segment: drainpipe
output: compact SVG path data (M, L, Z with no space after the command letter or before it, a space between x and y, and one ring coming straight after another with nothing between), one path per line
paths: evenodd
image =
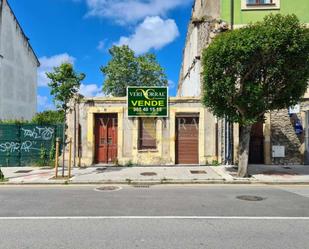
M230 12L231 16L230 24L231 26L231 30L235 29L234 28L234 0L231 0L230 7L232 8L230 10L231 14Z
M232 151L233 138L233 131L232 127L233 127L227 120L225 117L225 157L225 164L231 164L233 160L231 154L232 156L233 150ZM234 30L234 0L231 0L230 3L230 24L231 30Z
M76 110L77 108L76 99L74 99L74 136L73 134L74 138L73 153L73 166L75 169L76 165L76 151L77 141L76 143L77 137L77 131L76 133L77 127L77 110Z

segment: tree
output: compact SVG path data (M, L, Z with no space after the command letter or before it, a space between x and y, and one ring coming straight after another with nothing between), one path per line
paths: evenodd
M64 121L64 112L62 111L53 111L49 110L39 113L38 113L33 117L32 122L38 124L42 125L49 124L56 124L63 123Z
M106 95L119 96L126 96L126 90L127 86L166 86L168 82L166 75L162 67L158 63L154 54L149 53L140 56L136 56L133 50L132 50L127 46L114 46L108 51L112 57L107 66L101 67L101 71L105 76L105 80L103 90Z
M54 98L53 100L59 110L63 110L65 115L69 107L69 102L77 92L78 93L81 83L81 81L85 78L85 74L75 72L72 64L68 63L62 63L59 67L55 67L54 72L46 73L47 77L50 79L50 83L48 85L51 89L51 94Z
M289 15L285 16L278 14L266 16L263 21L249 25L241 29L220 34L213 41L203 52L203 83L204 93L203 102L217 116L240 124L241 128L240 137L238 174L242 178L248 176L248 159L251 128L253 124L259 121L263 121L265 113L295 105L303 96L307 88L307 83L309 76L309 33L307 28L301 24L295 15Z
M65 151L66 142L65 136L67 127L66 124L66 115L69 108L69 104L70 100L74 97L74 95L78 93L82 81L85 77L85 74L75 72L72 64L68 63L62 63L59 67L55 67L53 72L47 73L46 74L50 81L48 85L51 89L51 94L54 98L53 100L58 110L63 112L64 116L64 128L63 151ZM62 174L64 177L64 170L65 154L63 153L63 157Z

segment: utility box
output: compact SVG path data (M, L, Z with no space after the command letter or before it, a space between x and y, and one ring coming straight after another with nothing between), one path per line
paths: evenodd
M284 158L285 156L285 146L272 146L272 157L275 158Z

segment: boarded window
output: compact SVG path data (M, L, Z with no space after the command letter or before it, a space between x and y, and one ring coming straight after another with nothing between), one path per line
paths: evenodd
M157 148L156 143L156 119L154 118L140 118L139 121L139 150L155 149Z

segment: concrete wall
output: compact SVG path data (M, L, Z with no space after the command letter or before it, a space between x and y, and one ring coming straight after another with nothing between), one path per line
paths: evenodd
M183 60L180 72L177 96L181 97L200 96L202 95L202 54L204 49L210 44L212 40L218 33L223 32L228 28L226 24L220 20L220 1L214 0L195 0L192 12L192 16L188 27L187 36L183 53ZM205 139L210 147L211 154L217 154L216 160L223 162L225 158L225 139L224 122L213 117L211 113L207 112L205 123L208 126L213 128L211 129L206 129L205 135Z
M37 99L37 70L38 62L26 38L9 6L4 1L0 6L0 119L23 119L28 120L32 118L36 111Z
M208 46L211 41L211 39L220 27L220 23L219 19L220 13L220 2L211 0L196 0L193 6L191 19L188 27L187 36L183 53L183 61L179 79L178 96L201 96L201 60L203 49Z
M126 98L96 98L94 99L84 99L76 108L76 114L73 109L67 116L68 126L68 138L74 138L74 116L76 115L77 120L81 127L81 144L82 148L81 163L84 166L89 166L93 164L95 155L94 116L99 113L118 113L118 161L122 166L129 162L140 165L174 165L176 157L175 154L175 139L176 115L182 113L198 113L200 118L199 129L199 164L204 165L217 160L215 144L215 135L216 128L215 121L215 117L204 108L200 102L200 98L170 98L169 105L169 118L159 119L156 124L157 150L138 150L138 118L128 118L126 106ZM213 134L206 136L206 134Z

